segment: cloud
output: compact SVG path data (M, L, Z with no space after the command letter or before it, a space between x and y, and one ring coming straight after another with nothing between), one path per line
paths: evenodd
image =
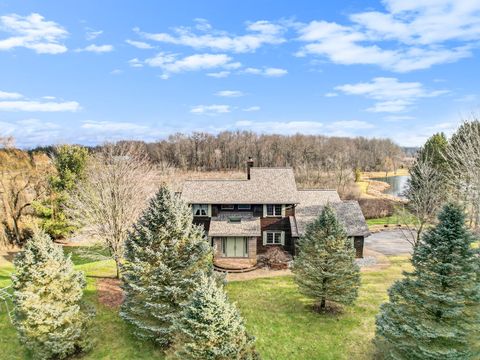
M267 77L280 77L285 75L289 72L286 69L267 67L262 69L250 67L244 70L245 73L255 75L259 75Z
M0 40L0 51L11 50L20 47L30 49L39 54L57 54L67 52L67 47L61 41L67 37L68 33L63 27L52 21L46 21L42 15L35 13L26 16L22 16L15 14L0 16L0 29L10 34L11 36Z
M128 64L132 67L138 67L136 68L142 67L144 66L142 62L137 58L133 58L128 61Z
M338 93L333 92L329 92L324 95L326 97L337 97L338 95Z
M241 64L237 62L232 62L232 58L225 54L196 54L180 58L175 54L160 52L155 57L146 59L145 63L152 67L158 67L162 69L166 77L173 73L177 73L218 68L231 69L235 69L241 66Z
M114 133L119 133L126 134L131 132L145 134L149 129L149 127L139 124L127 122L120 122L102 121L98 121L88 120L84 121L80 128L84 129L91 130L95 132Z
M243 92L236 90L222 90L224 91L219 91L216 93L215 94L216 96L225 97L241 97L245 95Z
M282 26L268 21L263 20L246 24L246 34L242 35L238 35L230 34L224 31L213 30L211 25L204 19L197 19L196 30L201 32L199 34L195 32L189 27L177 27L173 29L173 34L165 33L146 33L136 29L137 32L145 38L150 40L178 45L187 46L196 49L208 49L218 51L241 53L253 52L265 44L279 44L285 42L283 34L286 29Z
M52 112L75 111L80 110L81 108L79 103L75 101L51 101L56 99L52 96L43 96L40 101L36 100L26 99L21 93L8 92L0 91L0 111L14 111L37 112Z
M347 65L356 64L366 64L377 65L385 69L397 72L406 72L428 68L437 64L453 62L472 55L472 50L480 39L480 2L467 0L442 0L438 1L426 0L410 1L384 0L385 12L373 11L354 13L349 16L350 24L346 25L324 21L315 21L298 26L299 40L306 43L297 54L298 56L315 55L323 56L335 63Z
M123 73L123 70L119 69L115 69L111 71L110 74L113 75L119 75Z
M87 41L91 41L95 39L103 33L103 31L101 30L95 30L91 28L87 27L85 37Z
M74 112L80 110L80 105L77 101L57 102L45 102L25 100L23 101L0 101L0 111L14 111L37 112Z
M8 99L18 99L23 97L23 95L18 93L12 92L8 92L0 91L0 98L1 100Z
M128 39L124 41L128 44L140 49L153 49L153 46L147 43L142 41L139 41L131 40Z
M362 83L340 85L334 89L348 95L357 95L366 97L377 101L374 106L367 109L367 111L374 112L400 112L406 110L420 98L436 97L449 92L444 90L429 91L425 89L421 83L417 82L400 82L397 78L377 77L370 82Z
M324 129L324 124L316 121L288 121L284 122L280 121L269 121L257 122L246 120L236 121L234 125L237 129L253 131L259 133L292 135L298 133L307 134L320 134Z
M372 124L364 121L354 120L349 120L345 121L337 121L332 123L328 125L328 128L333 129L339 129L337 128L344 129L370 129L376 127Z
M101 53L112 52L114 49L113 45L107 45L109 44L101 45L92 44L87 46L84 48L74 50L77 52L88 52Z
M33 119L24 119L16 121L0 121L0 128L5 131L4 134L7 135L12 136L16 139L19 146L30 148L41 145L49 145L57 143L62 133L61 128L58 124L52 122L31 118Z
M205 74L210 77L219 78L224 78L229 76L230 75L230 71L221 71L219 72L209 73Z
M260 106L250 106L252 107L243 108L242 111L248 112L252 112L259 111L261 109Z
M194 114L207 115L216 115L225 113L229 113L231 111L229 105L199 105L192 107L193 108L189 111Z

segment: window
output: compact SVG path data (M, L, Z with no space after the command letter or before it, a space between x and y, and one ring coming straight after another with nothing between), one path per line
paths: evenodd
M276 205L268 204L270 205L266 205L266 215L269 216L282 216L282 205Z
M284 245L284 234L286 234L282 231L265 231L263 237L264 245Z
M193 204L192 208L193 210L193 215L196 216L208 216L208 205L206 204Z
M221 206L221 210L234 210L234 205L230 204L222 204Z
M251 210L251 205L249 204L239 204L238 206L238 210Z

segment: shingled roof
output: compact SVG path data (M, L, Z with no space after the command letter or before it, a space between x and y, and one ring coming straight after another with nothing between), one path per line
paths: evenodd
M209 236L253 236L251 237L261 236L261 225L260 218L254 217L252 213L248 214L240 213L238 214L223 214L217 217L213 217L212 216L208 233Z
M251 168L251 180L191 180L184 183L181 196L183 200L190 204L291 204L295 204L299 202L293 169L289 168L257 168Z
M336 190L298 190L300 203L295 210L295 216L298 234L300 236L304 234L308 224L314 221L319 215L325 205L330 204L335 211L338 219L344 226L349 236L367 236L370 234L364 217L360 207L357 201L341 201Z

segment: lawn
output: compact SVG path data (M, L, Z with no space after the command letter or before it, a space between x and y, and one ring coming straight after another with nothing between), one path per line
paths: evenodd
M359 298L356 305L337 315L320 315L311 311L309 301L299 294L291 276L268 278L228 283L227 290L231 299L236 302L246 320L249 331L256 336L258 349L264 359L371 359L372 349L371 340L373 336L375 317L379 306L386 298L386 291L389 286L409 265L406 257L390 258L391 266L385 269L362 272L362 285ZM95 348L81 359L141 359L162 358L162 353L154 348L151 344L138 341L131 334L130 330L118 316L118 310L105 307L97 301L96 284L98 277L111 276L115 273L114 263L109 260L94 260L84 257L84 252L74 248L67 248L78 269L85 271L88 277L88 286L86 290L86 299L95 305L97 312L94 329ZM15 332L3 308L0 314L0 351L3 359L30 359L29 355L18 342ZM8 286L13 268L10 263L4 262L0 269L0 287Z

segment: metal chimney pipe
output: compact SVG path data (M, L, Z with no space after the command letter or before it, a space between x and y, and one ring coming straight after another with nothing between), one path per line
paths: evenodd
M250 180L251 178L250 169L254 166L254 162L252 158L253 157L249 157L247 161L247 179Z

